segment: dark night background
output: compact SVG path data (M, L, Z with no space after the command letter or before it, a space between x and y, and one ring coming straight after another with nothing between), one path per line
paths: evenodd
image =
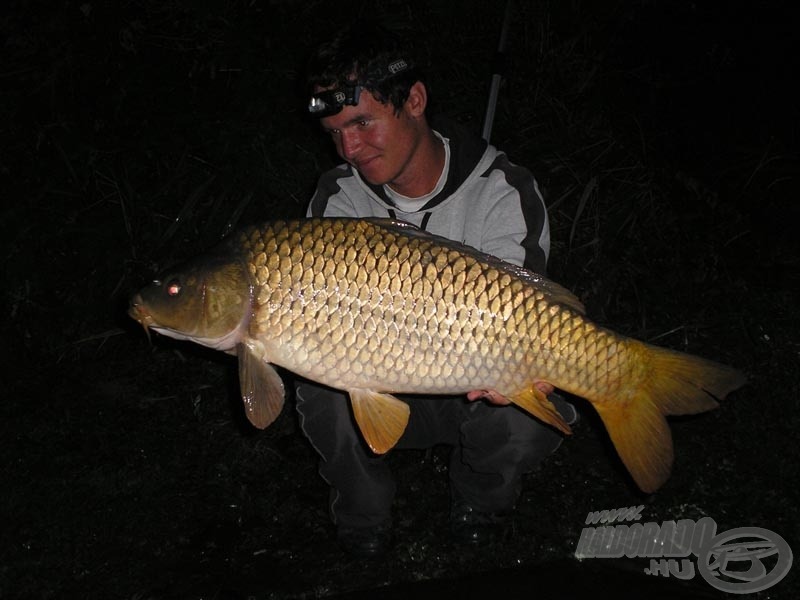
M261 433L248 426L236 395L236 368L231 358L190 345L146 337L125 314L127 299L157 268L208 246L236 225L302 214L320 172L335 163L329 143L306 117L298 83L309 47L357 13L384 16L409 35L430 77L435 110L480 130L504 4L486 1L372 2L139 0L126 2L11 0L0 11L0 244L2 249L0 455L0 598L222 598L403 597L424 592L465 596L562 597L603 593L626 597L724 597L698 576L688 582L643 575L647 560L573 559L587 512L643 504L645 522L711 516L722 531L741 526L774 530L799 552L797 447L800 341L798 250L798 23L788 2L702 2L646 0L516 2L509 37L509 73L501 90L492 141L536 174L546 195L553 227L551 276L580 295L594 320L628 335L737 366L751 381L713 413L671 421L677 454L673 476L657 494L637 493L610 450L603 429L585 404L575 435L536 472L527 477L516 515L503 543L480 549L456 547L447 538L447 448L390 454L399 484L395 509L396 545L386 559L359 562L340 553L326 512L327 488L316 474L316 456L298 430L291 397L277 423ZM797 565L782 582L752 598L797 598Z

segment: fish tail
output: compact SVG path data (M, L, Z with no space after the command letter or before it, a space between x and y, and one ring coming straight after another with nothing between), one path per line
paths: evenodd
M658 489L670 475L673 461L672 437L665 416L695 414L716 408L720 399L747 382L742 374L732 368L698 357L628 339L631 356L636 365L635 382L618 390L618 396L593 402L622 461L641 490L649 494Z

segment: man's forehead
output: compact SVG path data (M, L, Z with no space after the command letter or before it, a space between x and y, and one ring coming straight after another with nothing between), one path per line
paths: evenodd
M390 105L381 103L372 96L372 92L366 92L361 94L357 105L353 106L344 106L339 113L320 119L321 125L326 129L339 129L366 120L370 120L389 112L393 113L393 109Z

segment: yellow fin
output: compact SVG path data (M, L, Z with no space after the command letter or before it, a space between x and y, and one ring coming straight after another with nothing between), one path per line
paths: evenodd
M650 398L638 398L626 406L620 408L612 403L595 405L618 454L639 488L646 493L651 493L660 488L670 475L673 461L673 447L671 434L666 419Z
M238 348L240 389L246 415L251 424L260 429L264 429L272 423L281 412L284 402L284 385L279 375L271 365L258 356L248 347L244 344L240 344Z
M598 412L622 461L641 490L649 494L658 489L670 475L673 459L672 438L665 415L695 414L716 408L718 404L715 398L722 398L745 383L745 376L729 367L687 354L628 340L629 349L645 369L644 376L636 388L624 390L625 398L589 399Z
M348 391L350 396L354 415L361 432L372 451L378 454L383 454L392 448L397 442L405 430L409 419L410 410L407 404L388 394L379 393L371 390L358 389Z
M571 434L572 430L557 410L555 406L550 402L545 394L535 386L531 385L530 387L521 392L509 397L511 401L542 421L554 427L565 434Z

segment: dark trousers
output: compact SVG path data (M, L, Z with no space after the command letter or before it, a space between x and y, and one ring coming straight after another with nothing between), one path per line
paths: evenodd
M520 492L521 478L560 445L563 436L514 406L494 406L481 401L467 402L464 397L442 397L424 398L403 396L410 407L409 425L395 448L427 448L441 443L453 446L449 467L452 501L456 503L463 502L482 512L506 512L512 509ZM389 522L396 485L387 463L367 447L353 419L348 396L342 392L308 383L297 385L296 396L301 428L321 457L319 473L331 487L330 508L333 521L340 527L368 527Z

